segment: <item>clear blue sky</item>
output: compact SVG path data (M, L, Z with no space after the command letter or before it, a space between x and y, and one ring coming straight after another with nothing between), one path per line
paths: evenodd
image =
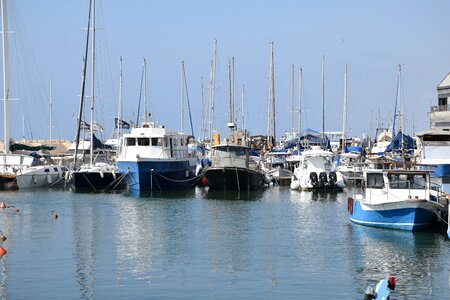
M348 126L356 136L369 131L371 111L373 115L373 128L377 125L378 110L386 121L392 112L397 82L397 64L403 64L402 83L402 101L407 124L406 132L411 134L415 123L415 132L429 128L427 113L431 104L437 104L436 86L450 70L449 1L236 1L209 1L97 0L98 74L97 96L101 96L96 118L105 128L104 139L111 133L117 109L119 73L119 56L123 57L124 78L123 82L124 120L136 119L143 56L148 59L148 80L149 100L154 119L173 129L180 129L180 61L185 60L188 85L196 133L198 137L201 120L201 77L204 82L204 97L208 95L209 64L212 57L214 39L218 39L217 98L216 123L219 131L224 132L228 118L228 58L234 56L236 61L236 102L240 97L240 86L245 83L248 130L253 134L264 134L266 130L270 41L275 43L275 86L278 136L290 128L291 64L296 64L296 103L298 96L298 68L303 66L304 86L303 126L321 130L321 56L325 55L326 131L340 131L342 123L344 65L348 63ZM10 0L14 18L10 18L12 55L11 70L11 97L20 99L12 103L12 137L17 140L22 137L22 114L25 118L27 138L32 126L33 138L48 138L48 103L49 77L53 76L54 122L54 138L73 139L76 125L81 79L81 69L89 0ZM31 47L23 53L19 41L26 41ZM24 59L29 58L30 63L22 65Z

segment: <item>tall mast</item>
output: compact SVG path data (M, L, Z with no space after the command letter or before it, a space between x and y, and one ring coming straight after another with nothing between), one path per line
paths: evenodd
M300 67L299 76L299 104L298 102L299 107L298 114L299 112L298 121L298 136L300 139L301 133L301 127L302 125L301 121L302 113L302 102L303 84L303 78L302 67ZM299 141L300 143L300 140Z
M214 50L213 59L211 64L210 81L210 101L209 99L210 105L209 121L210 131L210 144L212 147L213 143L213 139L214 121L214 111L215 83L215 72L216 66L217 44L217 40L215 40L214 46ZM210 151L210 156L212 156L212 151Z
M117 153L120 153L121 148L120 145L120 139L122 131L122 122L123 124L122 117L122 82L123 78L122 67L122 57L120 57L120 72L119 89L118 108L118 115L116 124L117 130L117 137L116 135L117 141Z
M344 82L344 98L343 117L342 137L342 152L344 152L346 144L346 140L347 122L347 64L345 65Z
M94 125L94 87L95 79L94 81L95 72L94 74L95 68L95 9L96 3L95 5L95 0L93 0L92 15L92 36L91 65L91 96L90 119L90 163L92 166L94 157L93 152L94 141L93 137L94 135L93 131Z
M185 83L184 72L184 61L182 61L181 64L181 123L180 130L183 134L184 130L184 87Z
M245 87L246 86L242 85L241 102L241 122L242 130L245 130L245 118L244 103L245 91Z
M53 105L52 96L52 78L50 75L50 85L49 102L49 139L52 140L52 127L53 129L52 120L52 103Z
M144 122L147 123L148 111L147 104L148 106L147 99L147 69L146 58L144 58Z
M273 47L275 43L271 42L270 53L270 64L269 68L270 72L269 79L269 90L268 113L267 136L268 144L271 149L276 143L276 134L275 111L275 103L274 80L274 62Z
M230 138L232 138L233 134L233 129L235 128L234 117L234 57L232 57L229 61L229 83L230 103L230 117L229 121L227 125L230 129Z
M83 115L84 101L85 90L86 82L87 58L89 46L89 31L91 18L92 0L91 0L89 6L88 22L86 39L85 54L83 58L82 79L81 83L80 102L77 129L75 141L75 148L73 166L73 170L76 170L77 164L77 156L80 138L81 124Z
M1 0L2 25L2 29L3 59L3 89L4 111L4 150L5 154L10 154L10 122L9 99L9 57L8 38L7 5L6 0Z
M323 145L321 146L326 146L324 145L325 141L325 98L324 79L324 54L322 57L322 143Z
M295 138L294 137L294 109L295 111L294 104L294 99L295 95L294 91L295 85L294 81L295 79L295 75L294 64L292 64L291 81L291 139Z
M398 64L398 73L397 90L396 97L394 106L393 119L392 135L392 139L394 138L395 134L395 127L397 112L397 103L400 97L400 88L401 70L401 66L402 65Z

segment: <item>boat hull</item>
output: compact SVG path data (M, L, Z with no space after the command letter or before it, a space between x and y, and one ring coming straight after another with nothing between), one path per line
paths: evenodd
M264 175L255 171L247 169L242 168L230 167L212 167L205 170L205 176L207 180L207 184L210 189L238 190L255 190L261 188L263 184L263 179Z
M38 188L42 187L46 187L60 183L63 184L64 172L60 166L44 166L42 167L33 167L32 169L26 170L17 174L16 178L19 189Z
M15 174L0 174L0 190L17 190L18 188L18 187Z
M120 175L120 174L109 172L72 172L71 175L71 184L74 189L80 191L85 190L96 191L105 189L111 187L112 189L114 183Z
M195 177L196 165L191 164L188 160L182 161L168 161L144 161L132 162L118 161L116 162L119 172L125 175L125 180L127 183L130 190L135 191L151 191L185 189L194 185L199 177Z
M435 209L435 203L428 201L419 201L413 202L403 201L381 204L370 204L362 203L358 200L350 200L352 209L350 210L351 215L350 220L354 223L367 226L413 231L422 229L428 227L434 223L436 218Z

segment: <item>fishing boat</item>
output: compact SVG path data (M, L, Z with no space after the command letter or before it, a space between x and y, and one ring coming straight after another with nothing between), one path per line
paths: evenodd
M212 146L211 165L205 168L204 173L209 189L234 190L240 191L243 190L255 190L261 188L263 184L264 175L259 164L250 158L250 154L251 148L246 145L247 139L245 135L238 139L235 133L235 129L236 125L234 117L234 57L229 62L230 94L230 118L227 124L230 130L230 138L225 140L223 143Z
M192 186L195 182L196 178L195 174L197 162L197 158L188 154L188 136L184 134L167 130L163 125L159 125L153 122L148 122L137 128L132 128L130 133L123 134L123 144L116 160L118 171L123 174L130 190L141 191L148 191L186 188Z
M368 226L407 230L411 231L421 229L429 226L435 221L437 209L443 208L441 204L437 202L438 196L438 192L435 186L430 183L430 175L431 171L423 170L399 169L364 169L365 187L364 194L357 194L352 197L348 198L348 210L350 214L350 219L353 223Z
M342 190L344 186L344 179L341 173L334 168L332 162L333 158L333 154L331 151L323 150L319 147L316 146L311 148L313 149L303 151L300 156L300 161L298 165L294 170L293 177L292 175L291 189L296 190L300 189L303 190L310 190L314 189L319 190L329 190L333 189Z

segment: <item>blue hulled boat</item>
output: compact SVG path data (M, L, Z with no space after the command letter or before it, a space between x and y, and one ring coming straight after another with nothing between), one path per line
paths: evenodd
M365 195L360 194L348 199L348 210L350 213L350 220L354 223L367 226L406 230L412 231L424 228L430 226L436 219L436 211L443 206L437 202L438 195L438 191L431 188L430 177L430 171L416 170L403 170L370 169L364 170L365 184Z
M197 160L194 154L188 152L188 136L184 134L175 132L170 132L163 126L157 126L152 122L148 123L144 123L142 127L132 129L130 133L124 134L123 139L123 145L116 161L117 166L120 173L125 174L125 178L130 190L139 191L166 190L187 188L193 185L198 178L195 175Z

